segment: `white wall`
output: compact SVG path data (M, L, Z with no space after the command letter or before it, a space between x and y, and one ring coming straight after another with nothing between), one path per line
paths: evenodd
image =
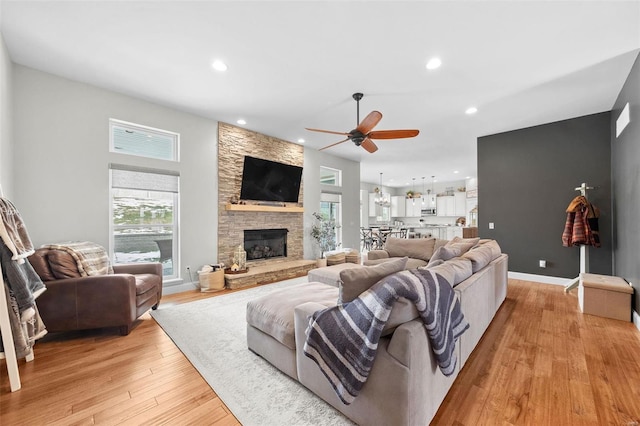
M13 136L8 143L3 133L1 143L3 156L2 171L13 184L13 200L20 210L35 245L70 240L89 240L109 247L109 163L136 164L152 168L166 168L179 171L181 178L180 213L181 229L180 275L188 283L190 279L185 268L191 266L193 278L197 282L196 270L203 264L217 262L217 142L217 121L193 115L18 65L12 65L5 54L6 68L12 69L13 78L8 80L7 89L13 92L13 113L8 113L7 123L13 124ZM343 246L359 247L359 163L343 159L311 149L305 149L304 180L305 232L305 258L315 258L311 241L308 237L313 212L318 210L321 188L319 181L320 165L343 170L343 186L339 190L343 195ZM108 125L109 117L181 133L180 163L169 163L159 160L136 158L109 152ZM189 289L191 285L177 282L165 287L166 293ZM12 150L14 159L5 160L14 170L5 172L4 152Z
M12 141L13 137L12 124L12 74L13 76L12 64L1 32L0 35L0 184L6 197L11 199L13 194L13 183L12 174L13 166Z
M360 163L337 157L312 149L306 148L304 154L304 168L303 172L304 192L304 227L305 231L304 252L305 259L313 259L318 257L318 251L309 235L314 221L313 212L319 211L321 191L325 191L342 194L342 248L353 248L358 249L360 244L360 203L359 199L360 179ZM342 187L319 184L321 166L342 170Z
M14 201L28 226L30 235L35 245L68 240L90 240L109 247L109 163L136 164L153 168L166 168L179 171L181 177L180 214L181 262L180 275L189 280L185 267L189 265L196 281L195 271L202 265L217 260L217 121L196 116L21 66L15 65L13 71L14 96L13 131L15 142L13 146L15 160L13 173ZM109 117L181 133L180 163L170 163L158 160L137 158L109 152L108 125Z

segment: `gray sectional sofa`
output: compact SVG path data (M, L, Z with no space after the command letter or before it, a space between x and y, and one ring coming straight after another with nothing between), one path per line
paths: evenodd
M418 241L414 244L430 251L427 264L420 267L431 269L452 284L469 327L456 342L457 365L453 374L446 377L438 368L425 327L412 303L403 298L394 303L387 325L383 331L370 375L353 403L346 405L340 400L316 363L304 354L303 349L310 318L314 312L336 305L340 299L371 285L371 278L398 268L398 261L391 260L378 265L361 268L345 269L339 272L341 279L340 288L326 283L310 282L283 289L249 302L247 306L247 340L248 348L303 385L359 425L427 425L433 418L460 370L466 362L506 297L508 256L502 253L494 240L473 241L456 239L436 249L435 242Z

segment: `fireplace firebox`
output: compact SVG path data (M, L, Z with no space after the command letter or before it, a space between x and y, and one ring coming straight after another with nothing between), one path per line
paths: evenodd
M287 257L287 237L288 229L260 229L256 230L244 230L244 249L247 254L247 260L257 260L283 257Z

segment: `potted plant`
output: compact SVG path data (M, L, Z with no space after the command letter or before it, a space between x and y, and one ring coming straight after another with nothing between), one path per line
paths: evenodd
M318 261L318 266L326 266L325 252L336 249L336 240L335 231L336 225L334 220L328 218L320 213L314 212L313 214L315 221L311 228L311 236L317 243L321 253L321 255Z

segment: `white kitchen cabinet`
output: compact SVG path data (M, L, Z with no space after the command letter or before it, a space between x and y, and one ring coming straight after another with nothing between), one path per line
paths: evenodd
M369 217L375 217L376 215L376 206L375 199L377 194L375 193L369 193L368 196L368 203L369 207L368 212Z
M404 196L391 196L391 217L406 217L406 205Z
M440 196L436 198L436 212L437 216L455 216L455 200L454 196Z
M466 217L467 212L466 209L466 192L456 192L454 195L454 215L459 216Z
M466 192L455 192L454 195L446 196L440 196L436 198L436 212L437 216L466 216Z
M421 217L422 204L420 199L405 199L405 217Z

